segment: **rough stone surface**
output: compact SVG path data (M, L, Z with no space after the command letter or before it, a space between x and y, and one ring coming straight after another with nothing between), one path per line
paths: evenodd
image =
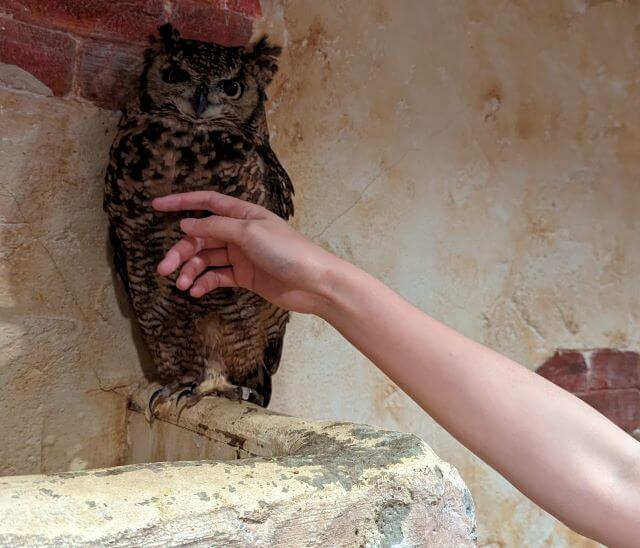
M261 11L260 0L226 0L225 4L227 9L250 16L255 17L260 17Z
M240 40L244 41L251 31L251 20L261 14L259 0L66 0L1 0L0 12L18 20L40 27L70 33L82 37L138 44L146 44L149 35L154 33L159 25L168 20L184 28L185 35L194 38L213 39L222 43Z
M140 75L142 71L144 50L143 46L107 42L96 40L86 40L80 47L75 86L77 94L105 108L112 108L116 106L125 105L138 94Z
M225 9L221 9L198 0L180 0L173 8L171 15L171 22L179 29L184 36L195 39L215 42L226 45L244 45L251 34L252 22L251 20L237 13L231 13Z
M28 72L14 65L0 63L0 86L7 87L21 91L26 91L45 96L49 96L53 95L52 90Z
M7 64L16 65L32 74L47 85L57 95L64 95L71 90L75 57L76 43L71 37L48 29L33 26L9 19L0 17L0 60Z
M0 174L0 385L4 389L0 402L0 475L57 472L120 464L126 456L126 387L142 377L125 307L120 310L107 250L106 222L101 208L103 175L117 118L115 114L82 104L0 89L0 163L2 167Z
M193 438L190 447L213 445L211 457L216 459L216 447L224 446L248 452L244 458L225 462L191 461L133 464L122 467L49 476L31 476L0 479L0 544L147 546L189 544L227 547L356 546L412 546L455 547L475 546L475 522L472 498L455 469L440 460L426 444L414 436L343 422L317 423L271 413L251 405L210 398L179 416L172 404L161 410L160 419L166 428L186 432ZM144 407L154 386L135 394L132 414ZM146 427L151 436L158 431Z
M71 32L81 36L131 41L145 43L148 35L154 32L163 19L163 0L2 0L0 11L11 15L17 19L42 27Z

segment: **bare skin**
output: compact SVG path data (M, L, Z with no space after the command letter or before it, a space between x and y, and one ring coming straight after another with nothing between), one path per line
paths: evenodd
M152 205L159 211L206 210L217 214L203 219L185 219L181 225L185 235L158 265L159 274L168 275L180 268L177 286L197 298L218 287L238 286L252 290L276 305L297 312L315 314L331 324L452 435L515 485L521 492L577 532L611 546L630 547L639 546L640 527L640 443L582 401L520 365L490 349L467 338L420 311L375 278L312 243L272 213L261 207L212 192L197 192L157 198Z

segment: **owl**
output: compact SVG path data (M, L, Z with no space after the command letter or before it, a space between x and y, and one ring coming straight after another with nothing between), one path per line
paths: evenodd
M287 220L293 213L293 188L290 179L270 147L265 113L266 89L277 70L280 48L270 45L265 37L248 47L228 47L184 38L169 24L160 28L145 55L139 98L132 107L125 109L111 150L105 183L104 208L108 216L115 267L122 280L163 386L151 396L147 416L152 419L159 404L173 399L191 407L208 394L249 401L267 407L271 394L271 377L279 366L288 314L250 291L238 288L219 288L198 300L175 287L176 274L166 279L155 271L164 254L183 236L179 228L180 214L154 212L150 201L170 193L203 190L213 190L264 206Z

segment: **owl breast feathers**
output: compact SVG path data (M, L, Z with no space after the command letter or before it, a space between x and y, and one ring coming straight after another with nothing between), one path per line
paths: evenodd
M139 103L124 112L112 149L105 184L104 207L108 215L115 266L123 282L164 387L151 398L149 412L175 394L190 407L209 394L250 401L266 406L271 396L271 377L279 366L288 314L255 294L239 288L220 288L197 300L175 287L175 274L168 279L157 274L156 267L166 252L181 238L178 214L154 212L150 204L154 198L176 192L214 190L262 205L286 219L293 214L292 183L270 147L264 107L266 87L275 74L280 49L269 45L264 38L250 48L230 47L184 39L166 24L146 54Z

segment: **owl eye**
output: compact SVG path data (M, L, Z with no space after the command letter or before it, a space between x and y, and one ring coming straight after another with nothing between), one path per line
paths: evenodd
M242 86L237 80L224 80L219 82L219 86L226 95L232 99L237 99L241 96L243 91Z
M182 69L174 66L171 66L162 71L162 76L163 80L168 83L182 83L188 81L190 78L188 73Z

